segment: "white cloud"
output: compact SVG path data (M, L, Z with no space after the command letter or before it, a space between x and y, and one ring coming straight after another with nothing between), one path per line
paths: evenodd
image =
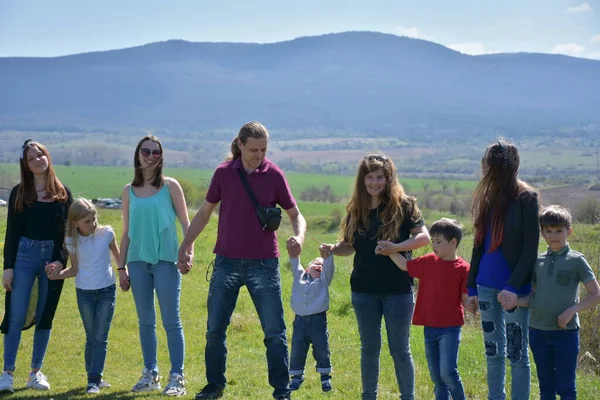
M486 49L485 45L480 42L466 42L462 43L458 43L449 45L447 47L456 51L466 54L473 55L477 55L489 53Z
M552 49L551 53L558 54L563 54L573 56L581 56L585 49L585 47L576 43L570 43L566 44L561 44L557 45Z
M596 53L593 53L589 54L586 56L584 57L598 60L600 60L600 52Z
M589 12L592 10L591 6L587 3L583 3L580 5L575 7L571 7L567 8L566 12L569 13L582 13Z
M600 44L600 34L598 35L593 36L591 42L596 44Z
M418 28L416 27L394 26L394 30L398 35L405 36L413 38L428 40L434 40Z

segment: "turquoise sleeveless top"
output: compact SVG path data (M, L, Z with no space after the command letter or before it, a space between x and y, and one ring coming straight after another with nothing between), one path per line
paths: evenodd
M178 240L176 224L176 215L169 189L166 184L155 194L146 198L137 197L130 185L129 214L129 230L128 234L130 241L127 256L127 262L136 261L142 261L152 264L156 264L160 261L177 262L178 252Z

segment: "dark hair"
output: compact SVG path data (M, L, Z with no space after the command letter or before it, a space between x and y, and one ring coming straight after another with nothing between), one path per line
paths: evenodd
M29 205L37 200L38 196L34 183L34 178L33 173L29 167L27 156L28 151L33 148L40 151L48 159L48 167L46 171L46 184L45 188L46 192L44 199L62 202L66 202L68 197L67 192L64 186L57 177L53 167L51 155L45 146L31 139L27 139L22 146L22 151L20 159L20 173L21 181L17 192L15 204L15 211L22 211L25 205Z
M240 129L237 136L233 140L231 144L231 152L226 156L225 161L230 161L235 159L241 156L241 150L238 144L238 139L243 143L241 144L246 144L248 138L261 139L268 139L269 135L268 131L260 122L252 121L254 122L249 122L243 125Z
M491 211L492 246L487 250L491 252L499 248L502 242L504 231L504 221L510 204L525 190L534 191L531 187L517 178L520 162L519 154L516 145L501 139L487 147L481 161L483 176L476 186L473 193L472 212L474 223L474 245L477 247L482 245L487 229L486 223Z
M564 228L568 229L571 228L572 219L571 215L568 210L564 207L559 205L551 205L544 208L541 213L539 217L539 221L541 229L548 228Z
M163 165L163 148L159 139L153 135L147 135L139 141L136 147L134 155L134 178L131 184L134 187L142 187L144 183L143 169L139 158L142 145L145 141L151 141L157 143L161 153L161 155L154 170L154 178L149 182L153 187L159 188L163 186L165 182L165 178L162 171Z
M429 230L430 236L443 236L445 240L449 242L453 239L456 239L457 243L456 242L457 247L460 243L463 235L463 226L457 220L453 220L448 218L442 218L439 220L434 222Z
M406 194L398 178L397 171L392 159L382 154L369 154L362 158L359 163L352 196L346 207L348 218L342 220L341 229L342 235L349 244L353 245L355 232L363 233L368 226L371 209L371 198L366 189L365 180L365 175L382 169L386 179L386 189L381 195L381 202L384 206L378 217L382 223L377 234L378 240L395 240L405 217L404 212L410 213L410 217L414 222L419 221L422 217L415 198Z

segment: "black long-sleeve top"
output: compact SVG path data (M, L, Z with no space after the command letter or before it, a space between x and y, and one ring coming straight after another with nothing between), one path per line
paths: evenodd
M15 210L16 200L19 184L12 189L9 200L4 249L4 269L12 269L16 260L19 242L23 236L33 240L53 240L54 246L52 261L58 261L65 265L67 260L67 252L64 246L65 230L68 211L73 200L70 190L65 186L68 197L66 202L34 202L30 205L25 205L23 210L19 212Z

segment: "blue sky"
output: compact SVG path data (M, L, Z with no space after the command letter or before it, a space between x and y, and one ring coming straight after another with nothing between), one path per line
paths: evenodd
M600 0L286 0L34 0L0 0L0 56L53 56L128 47L171 39L182 39L192 41L241 42L275 42L299 37L352 30L370 30L431 40L469 54L524 51L565 54L600 59Z

